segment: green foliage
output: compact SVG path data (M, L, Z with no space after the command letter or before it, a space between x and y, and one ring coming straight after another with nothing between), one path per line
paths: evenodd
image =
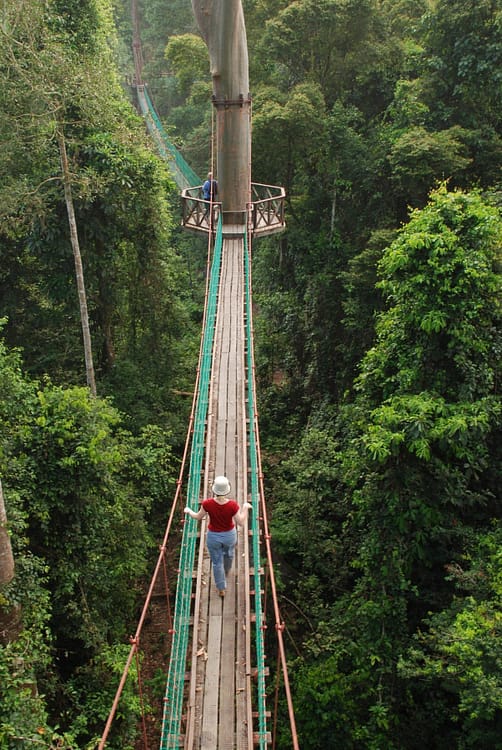
M330 676L317 655L337 656L337 684L345 686L343 710L350 711L348 737L331 712L316 716L322 731L332 732L344 746L413 747L406 739L410 722L420 722L423 695L409 686L409 676L398 667L399 658L422 631L426 642L434 637L431 622L451 622L452 587L443 570L456 568L478 535L488 528L496 515L501 456L495 446L500 433L502 410L496 389L499 375L500 289L499 257L501 221L498 212L477 194L447 193L444 187L433 194L426 208L412 213L411 219L381 256L378 268L385 306L378 316L375 342L362 361L354 403L339 407L338 418L327 421L328 408L320 410L326 421L313 419L299 446L281 466L281 481L275 484L274 537L283 558L282 569L304 607L306 619L324 623L310 639L313 658L304 667L306 684L300 689L330 693ZM473 736L486 748L495 730L495 714L486 714L471 732L466 723L456 729L460 708L452 706L447 685L438 681L434 685L436 725L453 742L460 732L473 747ZM473 629L472 618L486 618L486 629L497 629L495 609L479 606L467 607L455 628ZM483 639L483 624L478 623L465 647L465 660L471 664L477 638ZM472 690L472 706L484 682L480 674L477 687L466 677L465 690ZM302 710L307 747L311 733L307 716ZM351 644L341 653L339 640ZM353 692L359 696L354 706L349 699Z
M108 402L90 397L87 389L65 389L46 383L40 389L23 374L19 356L0 345L0 379L6 399L1 399L0 465L16 563L16 577L4 594L10 605L21 608L23 629L19 638L0 651L0 672L2 676L3 737L23 736L29 743L35 738L50 747L52 742L85 743L101 731L117 684L117 671L123 667L123 649L110 648L107 644L122 640L129 631L136 611L139 583L152 547L146 520L152 506L159 509L173 486L173 460L167 436L156 427L145 428L136 439L122 430L119 413ZM131 687L127 692L121 731L131 737L138 700Z
M265 164L255 159L256 181L270 182L272 174L274 184L283 184L288 192L295 178L312 168L323 147L325 122L323 97L319 85L307 82L298 84L286 95L278 89L267 86L257 90L254 101L253 140L258 154L262 153L268 156Z
M451 578L455 583L457 592L450 606L443 611L431 614L424 623L428 628L417 632L410 647L399 663L400 674L410 683L418 701L422 691L435 692L440 688L457 698L450 709L451 719L461 726L465 747L496 747L500 737L500 715L502 707L502 683L500 678L502 661L501 639L502 615L500 607L501 578L500 525L480 536L470 555L456 565L449 568Z
M176 289L185 283L185 270L171 245L170 231L172 222L166 198L173 190L173 185L158 160L144 148L126 144L107 134L97 134L88 140L81 152L87 183L91 188L77 204L77 214L83 228L82 241L88 252L88 291L94 302L91 314L101 334L95 336L96 346L101 352L101 371L109 381L119 380L124 369L136 388L135 396L128 396L124 386L121 396L120 406L129 413L133 413L132 399L137 398L142 378L144 391L143 408L162 381L169 385L177 370L173 339L187 326L185 310ZM156 397L159 411L167 395L158 391ZM152 403L146 422L156 410Z
M0 290L8 319L6 334L10 346L23 345L25 362L34 374L48 374L59 382L82 383L83 364L78 299L74 283L74 265L59 174L59 156L51 135L56 126L66 128L78 232L83 259L94 354L101 393L115 393L122 388L116 404L129 414L136 428L179 408L171 394L174 379L183 378L194 363L177 344L182 332L190 330L185 302L174 288L188 287L185 264L173 249L171 208L167 203L174 189L165 167L147 147L139 120L134 117L119 89L111 57L111 46L115 38L108 3L88 2L67 18L68 6L60 2L47 17L39 3L26 3L26 15L17 15L9 2L3 9L5 42L0 59L6 77L2 95L6 103L0 128L6 177L0 245L3 261L0 276Z
M193 34L185 34L178 36L174 36L170 38L166 48L166 58L176 76L179 86L181 95L187 96L191 88L196 81L207 78L209 67L209 59L207 47L200 37Z
M428 100L437 102L436 119L443 123L456 122L470 128L482 127L498 129L502 112L500 99L497 95L501 81L502 8L499 1L483 0L476 3L457 4L452 0L439 0L424 18L426 49L427 56L425 66L424 87Z
M374 232L367 242L366 248L350 260L345 271L339 273L343 289L342 309L344 314L343 323L343 335L338 348L338 356L343 363L342 372L346 374L345 387L342 391L353 386L353 374L361 358L371 347L374 341L374 319L376 312L382 310L383 304L381 292L376 286L377 276L377 266L384 250L395 239L395 232L391 230L380 230Z
M306 750L315 750L321 747L330 747L335 737L337 747L345 749L354 747L352 722L356 707L356 699L346 678L339 669L336 656L331 656L322 662L311 667L301 666L295 673L295 703L300 721L299 726L300 746Z
M94 747L99 739L107 720L130 648L126 645L111 645L103 644L93 657L92 661L76 670L74 676L64 685L64 699L68 707L61 718L69 723L71 736L75 737L81 746L85 743L85 747ZM120 721L115 722L107 744L111 748L132 748L137 737L139 720L142 714L142 706L137 687L137 665L133 662L121 695L119 711ZM143 709L148 710L148 706L144 704Z
M496 331L500 329L500 277L497 270L500 224L498 213L474 194L448 193L443 189L434 194L424 211L414 212L409 223L383 255L379 265L381 285L390 306L378 318L376 343L362 362L358 402L365 412L359 412L360 437L345 445L341 466L347 467L346 484L352 483L352 513L347 516L344 531L347 541L355 534L361 544L351 563L358 575L352 595L344 598L342 606L361 627L357 640L363 652L371 645L377 661L380 686L388 692L384 703L391 703L397 665L395 658L429 609L442 618L451 600L451 590L441 573L448 564L456 565L470 541L471 527L486 527L496 511L495 488L500 465L492 446L501 424L501 405L494 388L498 378ZM448 701L436 692L436 701ZM346 616L336 615L347 626Z
M471 160L466 154L466 148L462 140L463 131L457 127L437 132L427 132L423 127L408 128L393 144L389 156L391 171L391 178L396 184L397 189L403 192L414 205L421 203L426 199L435 178L447 179L453 177L457 184L463 182L463 175Z
M281 565L286 580L300 571L301 575L295 586L308 598L311 616L319 617L325 602L331 599L336 588L337 579L333 572L339 562L335 527L336 519L343 516L343 509L334 503L334 496L340 474L339 461L336 445L328 430L312 426L290 458L283 462L281 481L273 492L285 498L274 506L273 517L274 540L282 561ZM319 565L319 549L323 549L323 565Z
M33 403L34 389L31 384L26 381L23 375L20 352L7 350L3 337L0 340L0 385L2 396L0 400L0 435L2 442L9 439L9 425L22 421L23 414L29 411L29 402ZM0 331L5 326L5 319L0 319Z
M135 599L134 583L144 570L147 539L144 526L145 501L135 496L133 487L123 481L122 475L130 457L127 435L118 430L119 415L108 403L90 398L86 389L49 388L39 392L38 413L29 434L24 435L19 449L29 457L31 479L28 530L31 545L48 562L55 630L60 638L81 642L84 648L95 646L107 638L123 635L124 619L114 623L114 614L120 610L125 617L132 615Z
M67 38L81 51L92 52L96 41L96 33L99 27L98 23L99 13L98 6L104 4L93 0L58 0L53 0L48 19L49 25L56 32Z
M502 148L500 136L501 105L496 93L500 87L500 54L502 33L500 1L458 4L449 0L443 0L428 7L413 41L418 43L409 61L414 63L398 83L391 109L396 125L402 129L392 157L398 164L401 173L408 158L422 180L426 175L420 165L420 148L427 169L434 171L436 180L450 176L455 179L454 185L476 184L486 186L499 182ZM411 172L407 179L412 189L409 197L416 199L417 195ZM418 137L417 146L413 142L413 130ZM428 189L432 188L433 182L428 178ZM405 154L407 148L412 156Z
M262 42L264 53L274 60L275 79L281 78L286 89L306 81L316 81L320 85L327 102L332 103L335 97L339 96L342 84L347 82L357 65L356 59L364 60L369 50L365 45L371 35L373 8L371 2L345 3L334 0L325 0L321 2L303 1L288 4L268 20ZM350 57L345 54L350 49Z
M161 116L165 116L172 106L179 104L176 82L172 80L172 73L167 69L165 53L166 45L170 37L192 33L196 33L196 27L191 6L186 0L170 0L168 13L164 2L157 0L141 0L138 4L140 25L144 59L145 64L143 73L152 94L155 105ZM122 2L128 16L130 12L130 2Z
M447 192L443 187L432 194L428 207L422 212L413 212L409 223L381 259L380 268L383 278L380 285L390 304L388 310L380 314L377 325L378 345L367 354L362 366L360 385L370 394L376 383L383 398L396 391L415 393L427 388L454 400L473 399L491 392L497 377L500 325L500 274L497 268L499 262L501 223L498 211L485 203L477 193Z
M444 524L449 505L459 509L465 520L479 502L490 511L492 483L489 455L492 434L500 428L500 403L493 390L497 379L497 330L500 326L499 291L501 282L495 265L500 225L498 215L475 195L449 194L442 190L434 194L428 207L414 216L380 261L381 285L391 306L379 315L376 343L363 360L358 386L363 404L369 408L357 450L363 449L370 461L377 464L376 475L358 490L358 504L361 509L379 499L373 509L386 512L384 504L390 505L397 540L405 533L412 558L432 559L427 540ZM410 571L401 542L400 562ZM447 525L455 521L451 515Z
M51 743L53 731L49 728L46 704L44 696L40 695L37 688L37 676L49 668L51 660L50 653L51 638L49 629L50 599L46 586L47 569L40 561L30 555L17 558L15 583L6 593L11 603L23 608L22 628L16 640L0 647L0 700L2 707L2 713L0 717L0 747L6 749L12 747L14 742L16 747L27 748L33 743L47 739L47 747Z

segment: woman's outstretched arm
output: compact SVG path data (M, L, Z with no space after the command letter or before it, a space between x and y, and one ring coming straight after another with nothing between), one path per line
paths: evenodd
M187 506L187 507L184 508L184 513L189 515L196 520L200 520L206 516L207 515L207 511L201 506L198 512L193 511L192 509Z
M252 507L251 503L246 502L233 517L234 521L239 525L243 526L246 520L247 520L248 512Z

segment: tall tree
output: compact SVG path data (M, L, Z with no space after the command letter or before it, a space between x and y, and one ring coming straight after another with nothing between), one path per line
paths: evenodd
M428 613L448 606L453 596L452 585L444 570L470 555L477 536L489 530L498 511L497 490L502 466L497 446L502 426L502 410L497 384L500 377L499 349L502 319L500 261L501 222L499 212L476 193L448 192L444 187L433 193L425 209L413 212L409 223L384 253L379 265L380 284L388 307L378 316L376 342L362 361L356 412L348 412L361 434L347 448L345 477L351 485L353 516L348 516L345 532L360 539L360 549L353 554L353 567L358 571L347 611L360 628L360 644L377 658L374 700L389 717L396 694L397 654L407 645L410 634L424 627ZM455 734L455 721L446 731ZM408 709L403 706L401 720Z
M78 61L79 51L92 49L88 28L84 25L74 28L75 18L65 15L69 9L61 9L62 15L57 15L59 3L55 2L55 15L51 16L44 8L24 1L22 14L12 3L4 4L1 28L4 43L3 64L8 73L6 84L11 91L22 89L27 93L29 103L35 105L35 110L14 113L17 118L16 129L23 130L23 118L30 122L30 131L48 148L54 138L60 155L60 179L63 186L68 215L69 234L74 255L86 368L86 380L91 391L95 396L96 390L83 272L71 188L71 172L69 168L64 130L69 120L74 127L75 113L79 112L82 118L84 110L90 113L89 101L93 98L92 82L87 90L83 84ZM96 11L95 3L90 3L81 14L92 27L85 11ZM73 46L67 45L68 37L75 39ZM65 19L69 25L65 29Z
M440 0L432 5L423 20L422 28L423 52L418 80L419 101L427 107L426 126L431 130L452 132L459 127L458 134L472 161L466 175L471 182L487 187L499 184L502 161L502 105L499 93L501 85L500 72L502 65L502 3L498 0L484 0L458 3L453 0Z
M0 595L3 588L13 580L14 576L14 560L7 523L7 517L4 500L2 483L0 478ZM13 607L10 605L6 606L5 601L0 597L0 643L9 642L15 632L15 622L16 618L13 615Z
M70 232L70 236L75 265L75 274L78 293L81 323L83 339L87 384L92 395L96 397L96 386L88 311L83 268L76 220L71 185L71 177L68 162L64 132L58 127L57 136L61 160L62 178Z
M14 562L10 540L7 527L7 518L4 501L2 483L0 478L0 587L4 586L12 580L14 576Z
M250 164L251 148L250 101L247 38L241 0L193 0L193 9L203 37L208 47L213 85L213 103L216 109L216 162L219 187L219 200L223 202L224 220L230 223L244 223L247 204L250 200Z

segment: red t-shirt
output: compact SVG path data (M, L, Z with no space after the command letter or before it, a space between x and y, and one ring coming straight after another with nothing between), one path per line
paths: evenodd
M214 497L203 501L202 505L204 509L209 515L209 519L208 530L215 532L219 532L228 531L234 528L233 516L239 511L239 504L234 500L228 500L225 504L220 504L214 500Z

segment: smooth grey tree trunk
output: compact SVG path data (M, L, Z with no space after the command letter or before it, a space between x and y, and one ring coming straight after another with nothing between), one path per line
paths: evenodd
M15 572L14 559L9 535L7 525L7 517L4 500L2 484L0 479L0 594L4 587L13 580ZM0 643L5 644L17 638L19 631L21 610L19 606L5 606L2 599L0 599Z
M71 189L71 182L64 134L58 130L58 140L62 170L65 199L69 223L71 243L74 257L77 285L80 309L81 324L83 337L87 384L92 396L96 397L96 387L92 353L92 347L89 324L87 303L82 262L79 243Z
M1 479L0 482L0 588L4 586L12 580L14 576L14 560L9 536L7 526L7 517L5 507Z
M223 203L224 223L240 223L244 221L246 206L251 199L251 106L249 88L247 37L241 0L192 0L193 11L203 38L208 46L213 87L213 101L216 111L216 177L218 181L218 199Z

